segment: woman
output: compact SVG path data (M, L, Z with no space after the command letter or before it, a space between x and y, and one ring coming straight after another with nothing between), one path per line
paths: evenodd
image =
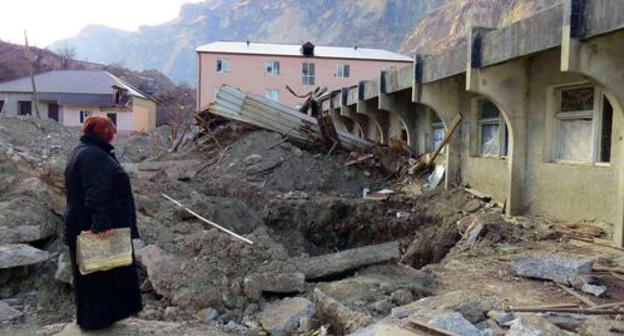
M111 229L129 227L133 238L138 238L135 209L129 177L115 157L111 143L117 130L112 120L103 116L90 116L85 121L80 143L69 156L65 171L65 183L67 199L65 231L65 241L70 251L73 273L73 282L77 312L77 325L84 330L93 330L107 328L117 321L135 314L142 310L142 304L135 264L110 270L81 275L76 262L76 238L83 231L90 231L101 239L109 238Z

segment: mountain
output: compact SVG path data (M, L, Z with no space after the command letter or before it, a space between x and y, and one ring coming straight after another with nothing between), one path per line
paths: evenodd
M134 69L158 69L177 82L196 83L196 47L217 40L248 40L260 42L300 43L310 40L317 44L380 48L403 53L422 52L435 52L459 42L471 23L490 26L499 26L525 17L560 0L343 0L206 0L200 3L182 5L178 18L160 25L143 26L133 33L102 26L87 26L74 37L54 43L50 48L57 49L67 45L76 49L78 58L101 63L116 63Z

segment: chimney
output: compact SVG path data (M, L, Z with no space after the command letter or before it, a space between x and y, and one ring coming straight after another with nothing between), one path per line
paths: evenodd
M308 41L301 46L300 50L301 54L305 57L313 57L314 55L314 51L315 45Z
M353 49L354 47L354 50L356 50L358 49L358 45L356 45L358 44L354 45Z

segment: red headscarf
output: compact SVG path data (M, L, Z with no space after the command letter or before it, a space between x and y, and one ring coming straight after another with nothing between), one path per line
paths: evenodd
M98 115L88 116L85 121L83 127L83 132L86 134L90 134L98 136L110 143L113 139L114 135L116 132L116 128L112 120L106 116Z

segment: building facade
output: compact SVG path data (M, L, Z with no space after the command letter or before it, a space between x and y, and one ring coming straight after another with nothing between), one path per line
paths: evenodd
M573 222L590 221L611 226L613 242L619 246L624 244L624 101L624 2L608 0L567 0L523 21L498 29L473 27L463 43L438 55L415 55L413 65L394 71L385 71L353 88L346 87L328 94L322 102L323 110L331 112L338 124L358 125L350 129L366 137L387 143L391 138L402 138L416 154L432 152L441 135L460 114L461 120L446 149L446 186L466 184L491 196L505 207L507 214L534 214Z
M40 116L53 119L67 126L80 126L89 115L104 115L110 117L116 124L119 133L143 132L156 127L156 100L106 71L95 71L69 70L67 71L52 71L35 76L38 101L35 102L30 77L0 83L0 113L11 115L34 115L36 110L34 103L38 107Z
M411 58L383 50L376 49L314 46L309 42L303 45L269 44L249 42L226 42L222 41L208 44L197 48L199 66L198 91L198 109L202 109L214 100L214 94L221 85L227 84L248 92L267 97L288 106L295 107L303 101L286 90L287 85L300 95L311 91L318 86L324 86L333 89L357 84L361 80L367 79L385 69L399 68L411 63Z

